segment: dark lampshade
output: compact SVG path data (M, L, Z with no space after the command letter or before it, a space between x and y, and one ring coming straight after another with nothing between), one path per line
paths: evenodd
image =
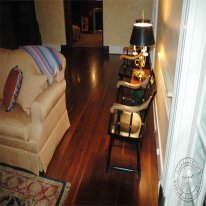
M130 40L130 44L140 47L147 46L151 46L155 44L154 36L153 33L152 24L148 23L140 22L142 23L135 23L133 27L131 38Z

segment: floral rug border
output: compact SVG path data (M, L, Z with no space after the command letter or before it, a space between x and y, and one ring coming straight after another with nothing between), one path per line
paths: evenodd
M18 177L18 176L24 179L28 179L28 180L40 182L44 185L45 184L49 184L53 186L52 189L57 187L58 191L56 191L55 196L56 199L52 199L52 201L55 200L55 205L60 206L62 206L67 198L71 184L70 183L63 180L60 180L44 176L37 176L32 173L32 172L19 168L2 163L0 163L0 178L3 178L3 172L14 174ZM1 193L0 197L0 201L1 203L3 194L9 194L10 198L17 199L17 202L21 200L22 201L25 201L25 197L29 197L26 199L27 203L26 205L34 205L32 200L37 200L33 197L28 195L23 192L16 191L9 188L6 188L6 183L4 186L4 182L7 183L6 181L11 181L11 180L7 178L7 180L4 180L0 179L0 189ZM24 190L29 190L25 186ZM18 198L16 197L17 195L15 194L18 194ZM45 189L48 189L49 191L49 187ZM20 201L20 205L22 205ZM17 184L16 187L18 188ZM20 188L21 189L24 187Z

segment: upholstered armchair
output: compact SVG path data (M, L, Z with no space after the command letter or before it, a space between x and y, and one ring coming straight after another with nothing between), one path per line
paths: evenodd
M65 91L66 87L66 83L64 77L64 72L66 64L64 56L59 53L58 56L61 63L61 68L55 75L52 81L48 81L48 76L42 73L38 65L32 56L22 48L14 50L0 49L0 97L1 101L0 112L0 162L19 167L30 171L38 175L41 172L46 172L48 165L51 160L57 146L67 130L69 128L70 124L66 107ZM17 65L23 76L22 83L16 101L8 111L5 107L5 97L11 91L5 85L9 86L8 78L11 73L11 69L16 66Z

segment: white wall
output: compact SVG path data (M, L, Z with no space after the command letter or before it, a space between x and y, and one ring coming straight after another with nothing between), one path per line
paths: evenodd
M153 1L151 0L103 0L103 45L105 46L109 46L114 51L111 53L121 53L124 46L129 46L129 43L133 25L136 19L140 19L141 17L142 10L144 10L146 20L147 19L153 20L152 19L152 13Z
M63 0L35 0L35 4L37 20L38 22L42 40L42 44L47 45L66 45L66 34L65 29L64 8L64 4Z
M163 165L165 154L167 139L169 118L170 108L172 99L167 96L173 92L174 77L175 75L176 61L177 53L179 38L180 25L182 8L182 0L159 0L158 14L157 31L156 48L155 63L154 67L156 75L158 87L158 91L156 97L155 105L156 113L156 124L157 132L156 130L158 144L160 152L160 156L159 158L161 165L161 170L163 169Z

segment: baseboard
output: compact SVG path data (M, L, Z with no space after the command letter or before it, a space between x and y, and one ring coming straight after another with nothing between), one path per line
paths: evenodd
M103 46L103 53L105 54L109 54L109 46Z
M109 54L122 54L123 52L123 47L119 46L109 46Z
M161 140L159 126L157 107L157 103L155 98L153 105L153 109L154 123L155 136L156 140L157 154L158 174L158 180L159 178L158 188L158 205L160 206L164 206L165 199L164 194L163 187L161 183L161 179L163 174L163 156L161 148Z
M163 185L159 184L158 198L158 206L164 206L165 200L165 198L162 186Z
M154 122L155 136L156 140L157 154L157 158L158 170L158 174L159 180L160 180L163 173L163 156L161 148L162 148L160 132L158 131L160 131L159 126L159 121L157 109L157 104L156 99L154 100L153 109Z

